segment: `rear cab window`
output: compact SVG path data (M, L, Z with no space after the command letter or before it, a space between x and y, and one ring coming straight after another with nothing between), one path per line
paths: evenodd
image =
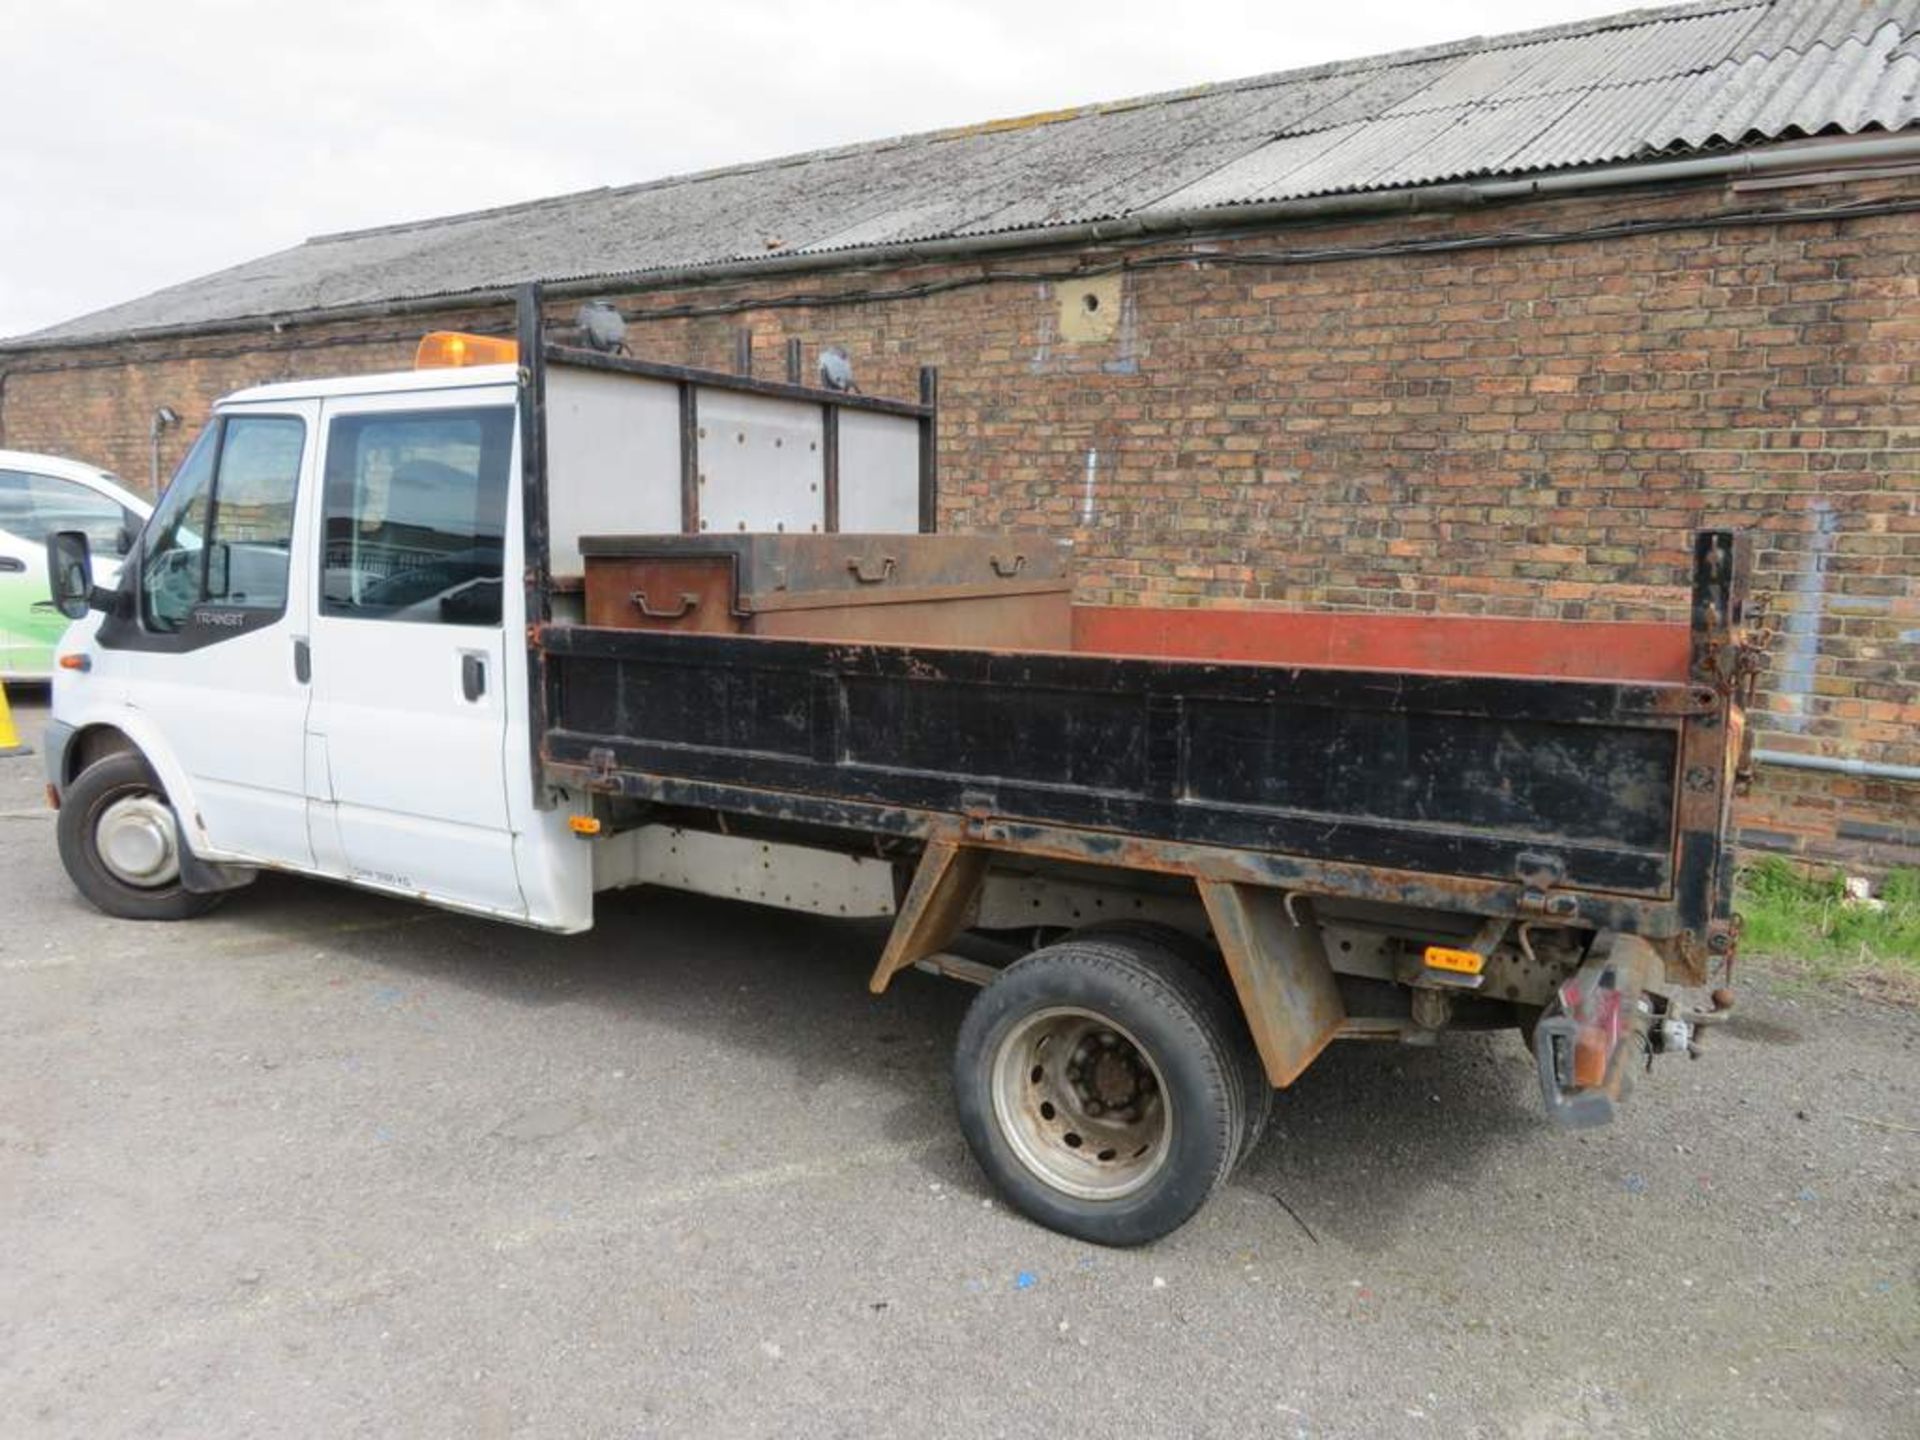
M408 412L392 411L336 416L328 425L323 505L320 609L325 615L415 623L496 626L501 622L505 517L515 414L511 407L495 406Z

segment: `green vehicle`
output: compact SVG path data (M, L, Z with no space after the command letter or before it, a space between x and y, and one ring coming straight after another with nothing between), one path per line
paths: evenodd
M51 530L83 530L100 562L99 582L109 587L116 583L120 557L126 554L153 507L148 502L123 488L112 474L83 463L46 455L0 450L0 680L45 680L52 674L54 647L70 622L49 602L45 540Z

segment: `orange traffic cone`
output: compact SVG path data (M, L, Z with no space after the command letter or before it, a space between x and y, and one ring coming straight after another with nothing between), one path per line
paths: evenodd
M31 748L21 742L6 697L4 684L0 684L0 757L20 756L32 753Z

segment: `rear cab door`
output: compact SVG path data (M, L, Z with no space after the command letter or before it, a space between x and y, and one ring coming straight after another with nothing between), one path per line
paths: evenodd
M312 844L319 867L362 884L510 917L525 918L508 803L506 642L503 615L509 490L518 468L515 389L498 383L329 398L323 404L316 578L310 634L313 707L309 718L307 760Z

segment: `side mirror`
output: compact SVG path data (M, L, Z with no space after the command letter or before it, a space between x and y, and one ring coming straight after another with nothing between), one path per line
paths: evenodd
M80 619L88 613L93 587L89 540L85 532L76 530L50 532L47 541L49 589L54 607L70 620Z

